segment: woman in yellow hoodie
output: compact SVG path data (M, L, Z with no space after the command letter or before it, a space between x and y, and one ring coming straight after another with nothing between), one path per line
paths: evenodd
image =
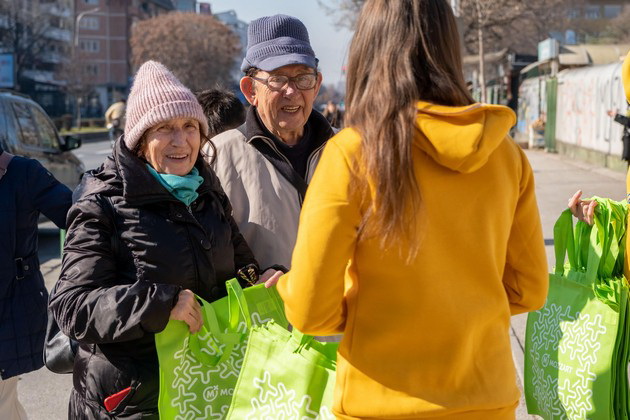
M290 321L302 332L315 335L344 334L339 350L334 412L339 418L384 419L513 419L519 398L509 336L510 316L542 307L547 293L547 265L532 172L525 155L507 135L516 118L509 108L473 103L462 77L459 38L451 8L445 0L368 0L361 14L350 50L346 113L348 126L328 142L306 196L290 272L277 282Z

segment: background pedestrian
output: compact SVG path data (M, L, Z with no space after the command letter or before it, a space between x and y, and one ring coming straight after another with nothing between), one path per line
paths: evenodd
M43 366L43 348L46 329L48 292L39 268L38 249L38 221L42 213L61 229L65 229L66 215L71 205L72 192L62 184L36 160L18 156L14 157L0 148L0 416L3 420L26 419L26 414L17 397L18 375L37 370Z
M125 121L126 99L123 98L113 104L106 110L105 117L106 128L108 129L109 137L111 143L113 147L115 141L124 133Z
M245 107L235 94L227 90L219 88L216 88L203 91L197 94L197 98L207 118L209 127L209 137L211 138L225 131L239 127L245 122Z
M623 144L622 151L621 159L627 162L629 169L630 167L630 105L628 109L625 114L626 115L620 113L616 110L609 110L607 114L615 119L613 120L623 126L623 132L621 140Z
M341 128L343 125L343 116L341 111L338 106L334 101L330 100L327 103L325 108L322 113L322 114L327 120L332 127L337 128Z

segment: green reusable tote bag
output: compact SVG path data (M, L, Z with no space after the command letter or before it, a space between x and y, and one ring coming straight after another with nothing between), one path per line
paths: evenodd
M555 272L550 275L549 294L544 308L528 315L525 351L525 395L529 413L539 415L546 419L616 419L627 418L628 410L627 370L628 356L628 336L626 329L628 310L628 285L623 275L623 261L627 212L625 204L599 198L594 227L578 221L574 231L570 210L564 211L554 226L554 242L556 262Z
M323 420L335 418L331 411L335 381L337 342L318 342L311 336L304 335L295 330L290 332L273 322L252 328L247 350L230 409L227 418L234 420L289 420L298 419L303 420L314 419Z
M160 371L160 389L158 406L161 419L203 419L224 418L229 407L245 353L249 331L255 325L260 325L272 320L278 323L281 327L287 328L288 323L284 314L283 304L275 288L265 288L262 284L242 289L237 280L233 279L226 282L228 296L211 303L201 300L205 324L197 334L191 334L187 325L183 321L170 320L165 330L155 335Z

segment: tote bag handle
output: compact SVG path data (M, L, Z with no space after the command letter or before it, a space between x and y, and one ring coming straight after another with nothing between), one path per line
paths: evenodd
M248 332L252 328L252 324L250 310L242 288L236 279L231 279L226 282L226 287L228 294L229 322L229 328L231 332L236 332L238 327L240 315L242 315L245 320Z
M204 320L204 324L198 333L190 335L188 345L191 352L199 361L205 365L213 367L224 362L231 354L235 346L242 342L243 338L243 334L237 331L240 316L238 315L242 314L245 320L248 332L252 325L249 308L242 289L236 278L226 281L226 287L228 294L228 317L229 323L227 332L221 330L215 310L211 304L198 297L199 300L202 304L202 313ZM226 346L222 349L212 340L202 343L200 341L200 336L204 337L210 334L219 342ZM208 344L212 347L214 354L203 348Z
M565 258L567 255L571 269L578 269L575 254L575 243L572 219L573 216L569 208L561 213L554 226L554 243L555 259L556 263L555 268L555 275L564 275Z

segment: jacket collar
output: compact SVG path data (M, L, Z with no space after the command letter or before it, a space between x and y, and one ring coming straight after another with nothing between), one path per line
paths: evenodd
M328 139L334 135L334 131L324 116L320 113L313 109L306 123L313 143L313 151L325 143ZM260 119L255 106L251 106L247 109L244 134L248 143L257 138L275 139L281 141L270 132L264 125Z
M146 167L146 162L131 152L120 138L115 144L113 152L113 159L118 176L122 182L123 191L122 194L126 201L132 204L145 204L160 201L179 201L162 186L150 173ZM197 191L200 197L214 189L212 181L214 177L210 173L210 171L200 154L194 166L199 170L200 175L205 179Z

